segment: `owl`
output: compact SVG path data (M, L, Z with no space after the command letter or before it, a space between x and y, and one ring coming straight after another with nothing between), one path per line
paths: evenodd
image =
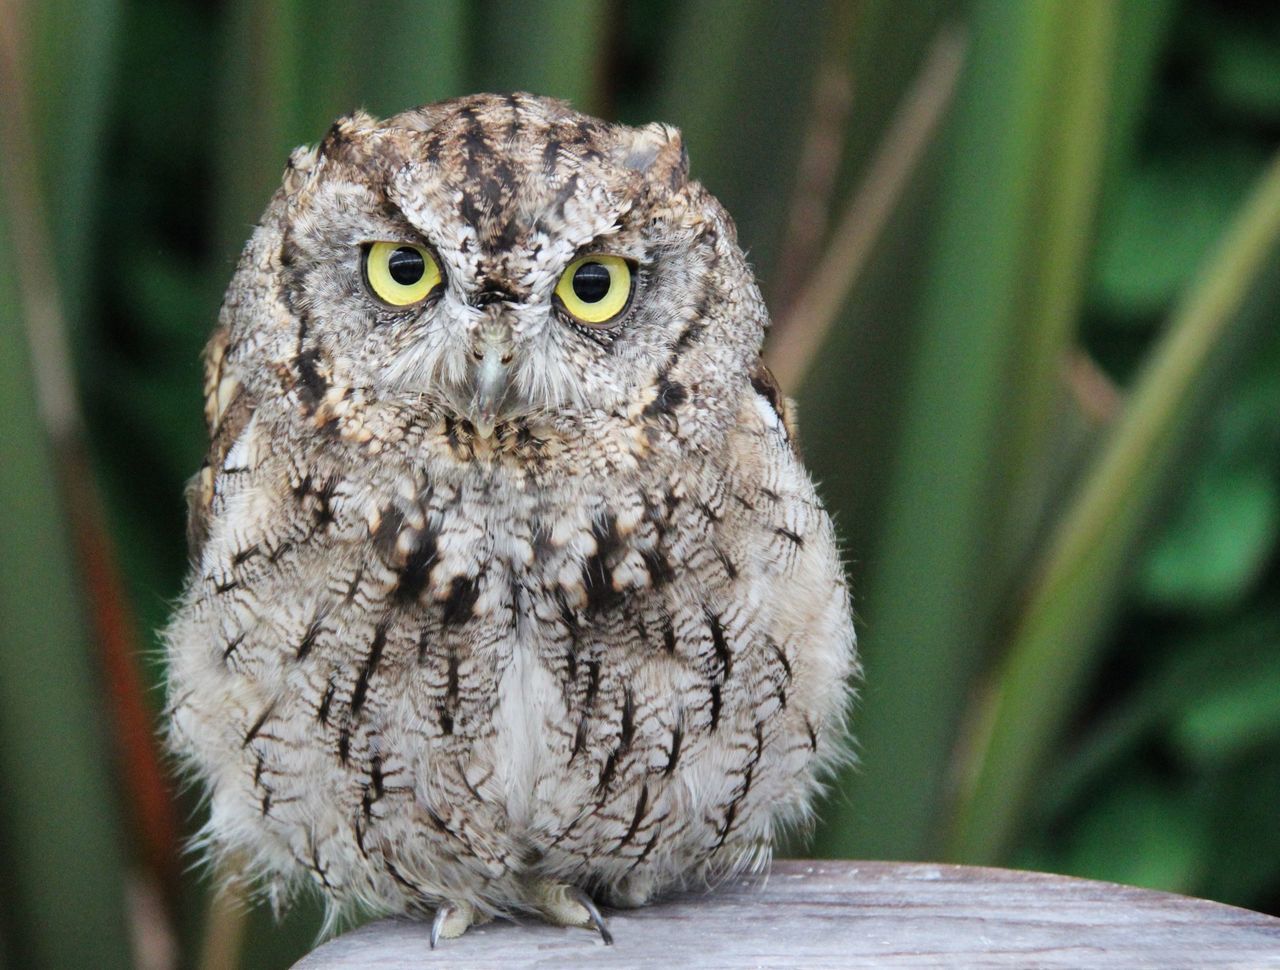
M725 210L687 171L687 156L673 127L608 125L549 98L477 95L407 111L382 122L361 112L337 121L316 148L298 148L239 261L205 357L209 457L189 488L192 569L167 633L169 745L208 795L209 817L198 843L281 906L307 884L322 890L331 920L358 914L434 915L432 943L492 917L529 915L610 935L597 905L637 907L665 890L698 887L766 863L779 830L805 822L824 771L842 756L843 719L857 662L849 601L832 527L798 455L786 402L759 357L768 315Z

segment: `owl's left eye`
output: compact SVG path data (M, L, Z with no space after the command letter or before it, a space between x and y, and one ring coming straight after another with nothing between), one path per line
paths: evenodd
M441 282L441 273L437 262L427 249L413 244L379 241L363 246L363 275L369 290L382 302L398 307L408 306L423 301Z
M603 254L590 254L571 263L562 275L555 289L555 294L561 306L578 322L594 325L607 324L620 316L630 303L633 287L632 271L627 261L621 257Z

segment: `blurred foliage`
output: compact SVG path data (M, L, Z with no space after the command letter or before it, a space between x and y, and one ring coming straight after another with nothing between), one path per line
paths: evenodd
M1280 340L1275 299L1259 308L1264 323L1239 358L1217 405L1196 428L1194 442L1184 450L1162 522L1141 559L1104 661L1078 710L1074 729L1016 860L1024 864L1197 894L1280 912L1280 831L1276 824L1280 792ZM1280 139L1280 12L1269 4L1185 4L1172 20L1140 139L1117 179L1113 205L1103 211L1083 331L1087 347L1123 384L1128 382L1170 307L1238 209Z
M1243 0L866 0L652 0L648 2L328 0L53 0L5 5L0 262L5 374L0 673L5 679L0 735L5 791L0 808L0 966L101 966L128 961L119 913L128 911L136 952L165 953L144 930L174 926L182 966L194 964L208 909L206 881L197 871L176 886L140 849L154 825L119 770L113 782L93 754L116 734L82 676L97 624L76 619L102 604L71 587L77 509L61 434L43 437L19 325L35 305L19 284L33 259L51 270L76 368L80 410L147 683L164 679L156 638L186 568L181 490L203 452L199 357L236 257L292 146L319 139L331 118L361 105L378 114L474 90L528 88L631 123L660 119L683 126L695 173L730 209L778 318L796 303L842 212L865 186L910 89L944 36L961 38L968 56L946 121L899 195L798 394L807 456L847 544L868 678L854 722L863 763L831 792L812 852L1015 864L1183 891L1280 913L1280 292L1264 176L1280 142L1280 7ZM246 930L245 966L282 967L311 945L319 919L305 906L278 925L259 907ZM1139 408L1173 387L1157 366L1199 322L1210 338L1163 409ZM44 750L57 752L80 813L58 814L47 773L20 774ZM62 928L60 907L103 929L96 945ZM24 199L52 243L41 247L22 231ZM59 682L20 679L37 651ZM177 795L186 831L198 824L194 792ZM138 885L160 886L163 906L140 907ZM1226 279L1239 295L1201 312ZM80 859L79 903L65 878ZM1256 246L1232 248L1250 225ZM1129 477L1105 478L1109 460Z

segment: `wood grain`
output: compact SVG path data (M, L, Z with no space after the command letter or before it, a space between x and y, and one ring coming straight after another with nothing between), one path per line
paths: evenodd
M1280 968L1280 919L1212 902L1131 887L1051 875L986 868L923 864L781 861L767 879L744 880L706 894L692 894L634 911L617 911L608 916L616 944L607 948L588 931L502 921L473 929L431 951L428 924L386 919L368 924L320 947L296 965L295 970L471 968L707 968L726 967L799 968L928 967L969 968Z

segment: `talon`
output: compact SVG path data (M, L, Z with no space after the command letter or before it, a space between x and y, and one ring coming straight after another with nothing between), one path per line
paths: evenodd
M576 887L570 887L568 897L576 902L585 909L593 926L599 933L605 945L612 945L613 939L611 932L594 901L583 891Z
M613 938L607 924L593 900L580 888L549 880L540 880L533 884L531 894L533 903L547 921L557 925L591 928L597 931L606 945L612 945Z
M445 903L437 909L432 925L430 937L430 945L433 950L440 939L452 939L460 936L477 920L474 908L470 903L462 902L460 903Z

